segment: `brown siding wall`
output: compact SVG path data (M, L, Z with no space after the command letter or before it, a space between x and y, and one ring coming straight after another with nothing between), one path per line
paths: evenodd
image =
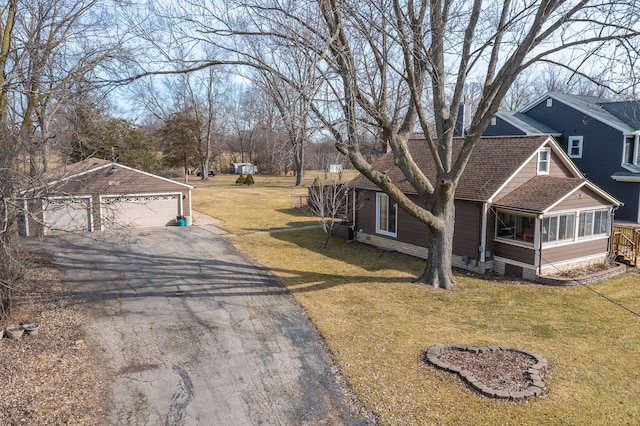
M548 264L567 261L573 259L586 257L607 252L609 247L609 238L603 238L601 239L584 241L572 244L548 247L543 247L541 251L541 263L543 266Z
M554 211L570 210L574 210L588 208L600 209L610 207L609 203L601 197L597 195L587 188L582 188L564 200L554 208Z
M453 253L468 257L472 259L478 259L479 254L478 250L481 240L480 238L481 234L482 203L478 203L458 200L456 203L456 217L453 246Z
M559 157L552 151L551 155L551 159L549 175L555 177L574 177L570 170L563 164Z
M481 207L480 203L456 200L456 220L452 253L477 259L480 242L481 224ZM399 208L398 215L397 238L381 235L377 235L381 238L393 239L397 241L422 247L426 247L426 241L428 234L428 229L425 224L411 216L403 210ZM356 230L362 230L364 234L376 235L376 191L360 190L358 196L361 207L358 209L357 216ZM413 201L418 202L418 197L412 196Z
M358 199L357 201L359 205L356 215L356 231L361 230L366 233L371 234L375 234L376 208L376 197L374 191L359 190L358 193Z
M495 199L498 199L512 191L533 177L537 176L537 155L535 155L513 179L499 194ZM549 176L560 177L571 177L573 176L569 169L565 166L557 155L551 150L551 156Z
M535 253L533 248L529 248L521 247L509 244L502 243L498 241L494 241L494 246L495 256L497 256L527 264L529 265L533 265L535 261Z

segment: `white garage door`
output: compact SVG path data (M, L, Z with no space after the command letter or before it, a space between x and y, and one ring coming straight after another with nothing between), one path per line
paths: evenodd
M43 217L45 228L45 234L49 235L64 232L81 232L90 231L91 215L90 216L91 202L90 198L49 198L44 201L43 208Z
M101 207L102 229L112 229L128 227L153 227L171 225L175 224L176 216L180 214L180 210L181 194L166 194L162 195L113 196L107 196L101 197Z

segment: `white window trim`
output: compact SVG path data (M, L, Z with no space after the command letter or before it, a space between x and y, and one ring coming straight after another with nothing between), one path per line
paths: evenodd
M525 214L521 212L513 211L509 210L497 209L495 216L494 237L494 241L515 246L526 248L530 249L536 246L537 232L538 234L537 228L538 229L540 221L535 215ZM521 216L526 217L533 217L535 221L534 229L536 229L534 236L534 238L531 242L527 241L508 238L498 237L498 230L499 225L498 221L499 219L498 217L499 213L512 214Z
M537 174L540 175L548 175L550 171L551 163L551 149L549 148L543 148L538 151L537 162ZM546 152L547 156L547 160L546 161L547 165L547 169L546 171L542 171L540 170L541 160L541 154L542 152Z
M491 125L494 126L497 124L497 120L496 117L492 117L491 120Z
M388 206L390 200L387 194L378 192L376 195L376 233L383 235L394 237L397 237L398 221L398 207L395 203L395 224L394 228L397 232L391 232L384 230L380 229L380 208L383 197Z
M570 244L574 244L577 240L578 224L579 216L577 211L563 211L561 212L554 212L553 214L549 214L545 215L540 219L540 223L544 226L544 220L546 219L555 217L559 219L559 217L562 216L573 216L573 238L569 239L562 239L564 240L557 239L553 241L543 241L541 236L541 242L543 247L556 246L566 245ZM558 221L557 226L559 226L559 220Z
M568 153L570 158L582 158L583 152L583 136L570 136L568 140ZM572 155L572 143L577 141L578 143L577 147L578 149L578 153L574 155L573 153Z
M574 214L574 234L573 239L557 241L542 242L542 247L558 246L567 245L585 241L609 238L611 231L611 208L601 208L597 209L587 208L586 209L566 211L559 211L544 215L540 221L542 224L544 219L565 215ZM607 224L606 233L600 234L594 234L586 236L579 236L579 223L581 215L591 212L595 212L598 211L607 211ZM592 229L594 225L592 222Z
M621 166L626 169L633 172L638 173L640 170L638 170L639 162L640 151L639 147L640 143L640 136L636 135L623 135L623 144ZM626 142L628 137L633 136L633 147L632 160L631 164L625 161L627 157Z
M612 218L610 209L585 209L576 213L576 232L575 236L577 241L592 240L602 238L606 238L610 237L611 227ZM605 233L594 234L593 232L595 225L595 220L592 219L591 227L592 231L591 235L579 236L579 223L581 215L589 213L602 212L606 212L607 218L607 224Z

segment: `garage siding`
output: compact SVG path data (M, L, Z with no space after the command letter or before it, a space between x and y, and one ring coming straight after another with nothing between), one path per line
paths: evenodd
M22 220L21 230L24 235L39 236L65 231L98 231L117 227L132 226L141 227L175 225L177 215L191 217L191 192L192 186L118 164L94 159L72 165L58 173L52 173L47 185L34 191L24 200L29 212ZM64 199L65 203L59 201L47 203L48 199ZM109 200L109 209L103 204ZM79 205L76 200L84 200ZM108 224L118 225L112 227Z

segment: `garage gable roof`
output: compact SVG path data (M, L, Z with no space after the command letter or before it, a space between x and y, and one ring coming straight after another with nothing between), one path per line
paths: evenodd
M191 189L195 188L188 184L179 182L157 175L127 166L115 162L97 158L89 158L79 162L66 165L44 174L42 178L43 184L23 192L27 192L58 184L59 183L71 180L96 171L108 168L121 168L133 171L133 172L140 173L153 178L162 180L180 186Z

